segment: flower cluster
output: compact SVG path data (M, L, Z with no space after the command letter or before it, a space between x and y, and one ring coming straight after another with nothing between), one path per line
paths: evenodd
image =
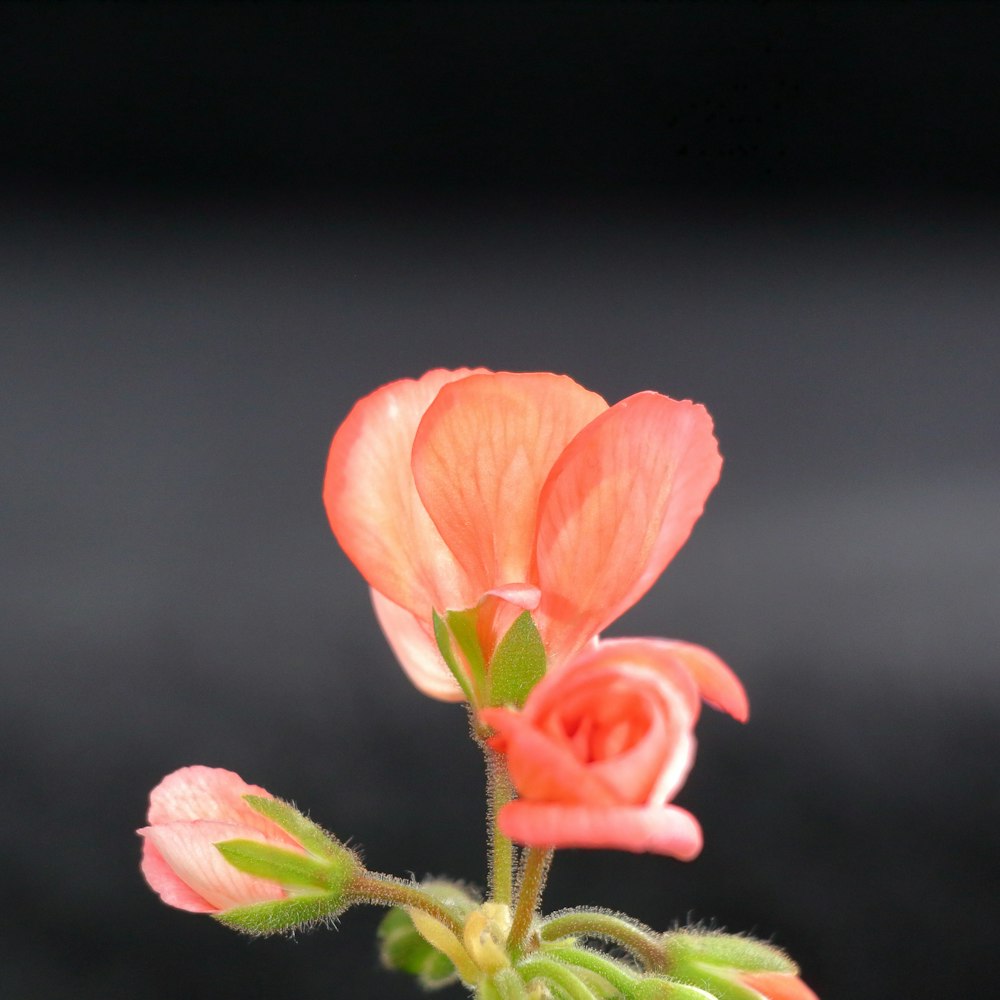
M327 919L357 901L394 905L380 932L383 959L431 988L458 977L481 998L572 996L816 1000L786 955L746 938L688 932L659 935L626 918L581 908L542 919L537 905L554 848L614 848L694 859L704 838L695 816L673 803L692 765L701 701L745 722L750 711L742 684L721 659L704 647L675 639L601 638L601 632L646 594L691 533L720 474L721 461L709 414L701 405L643 391L612 406L563 375L436 370L384 386L358 402L332 438L322 494L333 533L369 584L377 618L405 672L417 688L433 698L466 702L490 769L492 845L489 896L485 901L450 883L416 884L366 871L355 855L297 811L228 771L192 766L169 775L151 794L142 872L164 901L181 909L209 913L239 929L263 933ZM625 962L579 943L588 937L615 942L633 956Z

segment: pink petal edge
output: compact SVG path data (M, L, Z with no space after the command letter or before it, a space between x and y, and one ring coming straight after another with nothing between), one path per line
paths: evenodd
M602 848L663 854L685 861L693 860L702 850L703 838L699 823L689 812L676 806L652 807L594 807L531 802L516 800L504 806L498 817L499 827L506 836L523 845L552 848Z
M454 702L465 700L465 695L442 658L435 641L418 619L408 611L395 604L376 590L371 589L371 598L376 616L390 646L407 676L417 689L423 693L438 700Z

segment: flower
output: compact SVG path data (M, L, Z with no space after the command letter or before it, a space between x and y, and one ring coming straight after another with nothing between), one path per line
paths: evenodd
M574 660L573 669L545 676L530 693L522 711L491 707L480 711L480 719L495 730L489 745L505 754L509 774L519 797L502 808L498 817L499 829L514 841L531 846L612 848L660 853L691 861L701 850L702 836L698 821L684 809L668 804L685 780L695 754L694 727L703 697L736 717L746 719L747 701L741 684L720 659L698 645L652 639L603 640Z
M240 871L226 860L215 844L231 840L254 841L309 857L302 844L272 820L253 810L243 797L249 795L276 801L268 791L246 782L232 771L193 765L172 772L151 793L146 826L137 832L143 837L142 872L151 887L166 904L191 912L216 913L250 904L283 899L289 894L279 883Z
M475 609L478 638L486 658L519 612L531 611L545 647L549 671L563 666L593 638L643 596L687 538L720 474L721 462L708 413L701 405L645 391L611 406L564 375L435 369L418 380L393 381L358 402L332 438L324 485L324 501L334 535L370 585L378 619L411 681L426 694L445 700L462 700L463 693L437 650L431 613Z

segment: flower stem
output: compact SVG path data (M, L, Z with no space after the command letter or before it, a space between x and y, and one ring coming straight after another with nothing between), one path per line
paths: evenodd
M520 974L528 984L534 978L541 978L557 986L563 995L571 1000L594 1000L594 994L571 969L551 959L539 956L523 962L518 968Z
M519 881L517 898L508 939L508 952L515 959L523 953L531 927L532 921L538 908L548 872L554 852L550 849L531 847L525 850L522 862L522 869Z
M512 789L506 766L505 756L484 745L487 774L488 823L489 859L489 898L499 903L510 904L513 890L514 849L511 840L499 831L498 816L501 808L512 799Z
M659 935L639 922L616 914L598 910L572 909L554 914L545 920L540 929L542 941L554 941L564 937L578 936L596 938L619 945L631 953L649 973L665 971L666 959Z
M621 963L605 955L579 948L551 948L544 951L545 955L569 965L585 969L600 976L625 998L634 998L638 982L635 972L624 967Z
M358 902L366 902L376 905L411 907L421 910L445 926L461 941L463 930L462 924L441 902L414 884L391 876L378 873L363 872L354 876L349 885L348 891Z

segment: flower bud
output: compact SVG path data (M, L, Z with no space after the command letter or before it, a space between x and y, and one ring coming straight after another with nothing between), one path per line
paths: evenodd
M694 931L667 932L663 937L668 973L671 979L699 988L718 1000L818 1000L815 993L799 978L797 965L783 952L774 946L744 936Z
M434 990L450 984L457 978L456 967L449 957L426 940L415 927L412 917L405 908L393 907L383 918L377 932L381 961L385 967L415 976L425 990ZM421 888L436 898L464 922L465 918L477 905L477 901L458 885L444 881L424 883Z
M356 855L292 807L260 787L247 784L235 772L196 765L180 769L167 776L151 793L147 826L138 831L144 840L142 870L147 881L165 903L188 911L209 913L228 926L254 934L272 933L331 917L346 907L346 889L352 875L361 867Z

